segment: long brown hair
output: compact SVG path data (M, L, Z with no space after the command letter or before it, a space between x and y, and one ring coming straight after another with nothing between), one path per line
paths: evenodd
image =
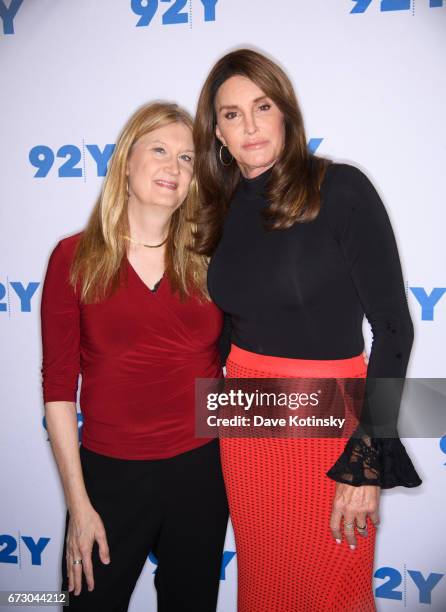
M86 303L98 302L114 291L122 281L125 268L123 264L127 244L124 237L129 231L127 209L127 188L126 165L133 144L144 135L158 128L174 122L180 122L193 130L193 121L189 113L176 104L164 102L154 102L145 105L135 112L124 127L117 142L103 186L88 223L78 244L71 268L70 281L74 287L78 286L81 300ZM181 297L185 298L192 290L197 290L199 295L208 298L205 286L206 258L191 250L195 226L190 222L196 213L197 203L197 184L193 176L186 201L172 214L166 247L166 275L174 291L178 291Z
M236 163L225 167L219 160L220 143L215 134L217 120L215 110L215 97L220 86L229 78L236 75L247 77L263 90L265 94L273 100L284 115L285 137L283 152L275 164L268 184L267 193L270 205L265 212L266 222L271 229L285 229L297 222L309 222L318 215L320 208L320 187L328 161L309 154L302 116L291 81L277 64L262 54L249 49L240 49L227 54L219 60L211 70L205 82L200 95L194 125L194 138L196 150L195 167L199 190L200 207L197 217L196 249L199 253L211 255L218 243L221 233L223 221L232 195L240 177L240 172Z

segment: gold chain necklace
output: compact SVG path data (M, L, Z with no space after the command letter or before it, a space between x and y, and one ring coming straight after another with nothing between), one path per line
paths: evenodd
M124 238L137 245L142 246L148 248L158 248L164 245L167 241L168 237L166 237L164 241L159 244L155 245L151 245L141 242L139 242L135 240L128 236L124 235Z

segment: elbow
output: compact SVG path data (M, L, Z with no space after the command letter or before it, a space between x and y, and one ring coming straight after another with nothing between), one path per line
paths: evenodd
M411 350L414 342L415 333L414 332L414 326L412 320L409 315L408 328L408 337L409 351Z
M406 315L401 322L402 332L401 336L404 344L405 352L409 355L411 351L414 341L414 326L409 312L407 309Z
M411 353L414 340L414 326L409 314L397 324L398 332L396 339L396 344L394 345L395 353L395 357L406 371Z

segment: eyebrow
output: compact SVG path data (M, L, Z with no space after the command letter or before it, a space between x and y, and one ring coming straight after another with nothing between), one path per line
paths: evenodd
M237 105L222 105L219 109L218 111L219 113L224 109L237 109L240 107ZM265 95L260 96L253 100L254 105L255 104L264 99L269 99L269 96Z
M148 141L148 143L153 144L153 143L157 143L161 144L165 146L169 146L168 144L158 139L154 139L156 140L152 140ZM184 149L184 152L190 152L195 153L194 149Z

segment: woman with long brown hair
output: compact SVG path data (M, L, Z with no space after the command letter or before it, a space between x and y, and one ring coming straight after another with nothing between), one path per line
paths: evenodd
M196 209L196 194L191 116L177 105L159 102L143 106L131 117L121 133L100 195L85 231L60 241L50 257L42 297L43 383L47 427L64 488L67 508L62 590L71 591L70 609L115 612L127 610L132 592L151 550L158 559L155 581L159 611L210 611L216 608L222 553L228 513L217 441L195 437L194 404L195 377L221 377L221 367L217 347L222 325L222 314L209 299L204 283L207 260L191 251L193 225L189 222ZM83 421L82 446L78 446L76 399L79 373L82 377L80 399Z
M197 252L211 257L208 275L210 297L232 318L232 348L226 364L229 378L363 379L404 378L412 343L413 327L407 307L398 253L389 220L379 196L366 176L353 166L328 162L309 153L301 114L291 82L279 65L257 52L245 48L223 56L211 70L201 91L194 127L196 169L201 205L198 217ZM376 414L366 382L365 415L350 434L313 436L310 427L297 439L274 437L229 437L220 439L222 463L237 547L239 612L353 611L369 612L375 609L372 588L375 530L379 520L379 490L399 485L413 487L421 482L394 428L390 436L378 438ZM367 368L362 331L364 314L373 328L373 343Z

